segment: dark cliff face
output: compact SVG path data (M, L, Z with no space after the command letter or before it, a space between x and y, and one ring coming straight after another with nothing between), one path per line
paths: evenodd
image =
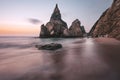
M94 37L105 36L116 38L120 40L120 0L114 0L112 6L106 10L95 24L92 28L89 34Z
M70 28L69 30L68 27L66 23L67 22L64 22L61 18L61 14L57 4L56 5L56 6L53 12L49 22L44 26L44 25L41 26L41 30L40 35L39 37L43 38L46 37L44 38L49 37L47 38L51 37L55 38L60 37L80 37L84 35L81 33L85 31L81 31L84 29L81 29L80 22L78 19L73 22L71 27Z
M86 32L84 26L81 26L82 33L85 34L86 34Z

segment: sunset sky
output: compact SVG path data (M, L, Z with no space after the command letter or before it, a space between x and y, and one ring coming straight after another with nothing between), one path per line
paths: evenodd
M105 10L111 5L112 1L113 0L0 0L0 35L39 35L40 27L41 24L48 22L53 11L56 3L58 3L58 5L62 15L62 19L66 22L67 22L68 26L70 26L72 22L76 19L78 19L81 21L82 25L84 25L87 32L90 30L93 25Z

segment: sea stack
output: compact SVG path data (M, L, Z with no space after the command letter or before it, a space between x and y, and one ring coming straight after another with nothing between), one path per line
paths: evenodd
M68 33L63 33L68 30L68 28L66 22L64 22L61 18L61 14L57 4L56 4L55 8L53 12L49 22L47 23L45 27L46 27L46 29L42 29L42 25L41 28L40 37L44 38L45 37L49 37L47 38L52 37L57 38L58 37L62 37L66 35ZM46 34L41 34L44 32ZM48 35L46 35L47 32Z
M113 2L112 6L105 11L96 23L95 23L90 32L89 35L93 37L102 37L100 36L105 37L110 37L115 38L120 40L120 0L113 0Z
M41 27L41 29L40 36L38 37L43 38L54 38L69 37L82 37L83 36L82 29L80 25L81 25L80 21L78 19L73 22L69 30L66 22L62 20L60 11L57 4L56 4L55 8L51 16L50 20L46 25L42 24Z
M72 24L69 29L70 38L71 37L83 37L83 33L81 25L81 23L77 18L76 20L72 22ZM84 28L84 27L83 26L83 28Z

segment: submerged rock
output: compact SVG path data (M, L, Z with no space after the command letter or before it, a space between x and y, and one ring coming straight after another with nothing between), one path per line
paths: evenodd
M36 47L40 50L56 50L62 48L62 45L57 43L52 43L50 44L40 45L36 45Z

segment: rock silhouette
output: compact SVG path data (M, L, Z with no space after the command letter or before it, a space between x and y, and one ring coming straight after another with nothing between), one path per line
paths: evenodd
M93 37L105 36L119 39L120 41L120 0L114 0L112 6L105 11L96 23L95 23L90 32L89 35Z
M44 25L45 24L41 25L41 29L40 36L38 37L43 38L47 38L54 37L52 38L66 37L83 37L83 32L85 32L81 30L83 30L80 25L81 25L79 20L78 19L74 21L69 30L67 25L68 24L61 19L61 14L57 4L56 5L56 6L53 12L49 22L44 26Z

